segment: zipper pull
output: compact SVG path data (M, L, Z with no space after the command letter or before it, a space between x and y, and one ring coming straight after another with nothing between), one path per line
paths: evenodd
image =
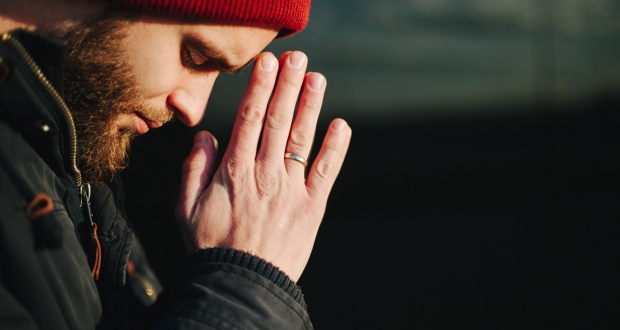
M97 225L93 220L93 216L90 202L91 190L90 184L86 183L80 187L80 202L85 221L79 226L83 246L86 252L88 261L91 268L91 274L95 280L98 280L101 268L102 250L100 242L97 233Z

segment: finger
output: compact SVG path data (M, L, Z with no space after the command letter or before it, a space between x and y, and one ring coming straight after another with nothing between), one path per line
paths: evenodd
M311 150L317 123L322 103L326 85L326 79L319 73L307 73L304 83L303 89L298 108L290 133L286 147L286 151L298 155L307 160ZM288 174L302 178L306 168L296 161L289 159L285 161Z
M282 53L279 58L279 66L280 68L284 67L285 64L288 59L288 56L294 51L287 51L283 53Z
M183 164L182 170L181 189L176 211L177 219L188 219L193 212L194 207L198 198L211 182L215 168L215 161L217 154L217 141L209 132L201 131L195 135L193 148Z
M283 53L282 53L278 59L279 67L279 68L283 68L285 65L287 61L289 56L293 51L287 51ZM281 72L282 74L282 69L278 71L277 79L278 79L279 79ZM279 80L276 80L276 85L277 83L277 81Z
M239 108L233 131L225 157L235 157L235 159L255 159L258 143L263 126L263 122L269 101L276 79L278 65L278 61L272 53L263 53L258 58L250 79L250 81Z
M263 129L261 144L257 159L259 161L267 163L282 163L284 151L290 130L292 118L299 93L304 79L305 71L307 64L307 57L301 52L295 51L290 53L281 70L275 90L267 112Z
M344 120L340 119L335 119L331 124L325 137L323 144L307 178L306 185L309 195L314 199L319 199L325 202L340 170L350 142L352 132L350 128Z

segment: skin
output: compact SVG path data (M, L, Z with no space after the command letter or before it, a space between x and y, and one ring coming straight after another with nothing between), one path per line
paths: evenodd
M291 152L305 158L309 155L327 82L320 73L306 73L308 58L298 51L285 53L277 60L272 53L259 53L278 34L274 28L252 26L209 24L146 16L130 28L125 42L138 84L146 100L153 105L170 109L182 123L192 127L200 122L218 72L238 70L257 58L248 87L240 105L230 142L219 168L215 166L217 142L210 133L203 131L196 134L193 148L183 166L182 186L176 212L176 218L188 251L210 247L228 247L252 253L276 265L294 281L299 279L308 261L325 209L328 196L344 160L351 136L351 130L343 119L336 119L331 124L306 179L304 166L297 161L283 158L284 152ZM56 34L102 8L99 2L81 2L79 14L70 10L75 1L40 2L35 0L28 6L8 0L0 10L0 25L1 29L51 27L40 31ZM128 113L117 119L116 124L120 129L132 126L143 133L162 124ZM50 15L29 14L20 11L38 5L49 7Z
M272 28L236 25L188 24L182 21L165 20L147 15L143 20L130 26L128 30L128 37L124 42L132 64L134 75L145 99L156 109L167 108L173 110L178 120L188 126L196 126L201 120L214 83L219 73L237 71L249 64L264 47L274 39L278 31ZM139 126L139 119L134 115L125 115L117 120L118 127ZM161 123L146 121L150 128L160 127ZM191 62L184 64L180 57L182 52ZM142 134L146 130L137 130Z

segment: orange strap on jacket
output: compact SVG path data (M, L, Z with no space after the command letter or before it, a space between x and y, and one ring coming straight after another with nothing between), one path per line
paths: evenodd
M99 279L100 272L102 259L102 250L100 242L98 238L97 231L97 224L93 222L93 234L94 240L96 244L95 259L93 267L91 271L91 274L95 280Z

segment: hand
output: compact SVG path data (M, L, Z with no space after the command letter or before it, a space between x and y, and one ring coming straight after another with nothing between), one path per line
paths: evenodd
M297 161L283 158L286 151L307 158L310 152L326 84L325 78L320 73L306 73L307 59L302 52L287 52L281 56L280 63L271 53L263 53L258 57L246 92L240 106L229 145L221 164L213 176L217 145L210 133L203 131L196 134L193 148L184 164L181 192L176 215L188 251L211 247L228 247L254 254L274 264L294 281L298 280L308 261L325 209L328 196L343 162L351 137L351 130L343 119L336 119L331 123L319 153L305 181L303 165ZM301 95L296 115L293 122L294 107L301 89Z

